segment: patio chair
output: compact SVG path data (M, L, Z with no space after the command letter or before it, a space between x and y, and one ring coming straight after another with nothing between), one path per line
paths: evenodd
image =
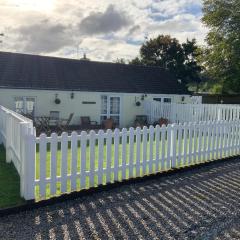
M98 124L97 121L91 121L89 116L84 116L80 117L81 119L81 129L88 129L86 130L91 129L98 129L102 126Z
M144 126L148 126L148 122L147 117L146 115L137 115L135 120L134 123L134 127L137 128L135 127L140 127L142 128Z
M58 127L57 125L58 128L61 132L69 130L68 129L70 124L73 117L74 113L71 113L68 118L69 119L60 119L58 123Z

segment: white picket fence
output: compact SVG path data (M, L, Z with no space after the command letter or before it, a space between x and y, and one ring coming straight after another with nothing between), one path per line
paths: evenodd
M152 124L157 121L161 118L166 118L172 123L196 122L205 121L209 121L232 120L240 120L240 105L234 105L212 104L185 104L167 103L163 103L155 101L145 101L145 112L148 117L149 122Z
M28 161L32 169L36 169L36 174L32 171L28 182L31 183L29 195L30 199L36 198L42 199L68 192L77 191L105 184L143 176L182 167L219 159L224 157L237 156L240 152L240 121L217 121L213 122L203 122L195 124L190 123L184 124L176 124L155 128L151 126L150 128L124 129L120 132L117 128L113 133L110 129L106 132L101 130L97 133L91 131L88 135L85 131L78 135L74 132L69 136L64 132L60 137L53 133L50 138L43 134L38 138L31 136L28 140L29 152L29 160L36 157L36 161ZM35 151L36 145L39 150Z
M21 174L23 159L22 150L24 139L24 135L31 134L35 133L34 132L33 124L31 120L26 118L23 116L1 106L0 107L0 144L3 143L7 151L6 160L8 162L13 162L19 174Z
M48 138L44 133L38 137L35 136L31 123L21 119L13 113L1 108L0 115L1 138L6 147L7 153L12 152L10 160L14 161L16 157L19 164L14 163L19 169L19 173L21 181L21 195L28 200L33 199L40 200L67 193L106 184L156 173L224 158L232 156L240 155L240 120L220 121L213 121L193 123L176 124L165 126L148 127L133 129L134 128L113 131L109 130L105 133L102 129L97 133L91 130L89 134L83 131L79 136L75 131L70 135L64 133L60 136L53 134ZM17 139L15 144L13 137ZM10 145L6 144L10 141Z

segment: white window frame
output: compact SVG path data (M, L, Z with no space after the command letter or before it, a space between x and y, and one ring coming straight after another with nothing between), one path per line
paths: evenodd
M23 114L27 114L27 98L31 98L34 99L34 106L33 117L35 117L36 111L36 97L32 96L14 96L14 109L16 112L16 99L19 98L20 100L20 97L23 101Z
M156 96L158 95L152 97L153 102L154 101L162 103L173 103L173 99L175 99L171 96ZM171 99L171 102L164 102L165 99ZM160 101L154 100L155 98L160 99L162 100Z
M100 104L100 114L99 121L101 124L101 117L103 116L107 116L107 118L110 118L112 116L119 116L119 127L123 126L122 125L122 96L118 95L110 94L102 94L100 97L100 103L102 104L101 98L104 96L108 97L107 98L107 112L106 114L102 114L101 110L102 106ZM118 97L120 101L119 112L119 114L111 114L110 111L110 98L112 97Z

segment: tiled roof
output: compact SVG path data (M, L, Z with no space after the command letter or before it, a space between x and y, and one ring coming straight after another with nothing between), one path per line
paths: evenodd
M185 87L177 81L177 79L170 73L158 67L149 67L111 63L107 63L51 57L32 55L4 52L0 52L0 87L3 88L45 89L66 90L93 91L104 92L141 93L184 94L188 93Z

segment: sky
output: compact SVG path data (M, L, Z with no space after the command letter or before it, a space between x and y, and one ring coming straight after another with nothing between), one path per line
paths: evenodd
M90 60L105 61L114 61L119 58L130 60L137 56L141 45L146 39L153 38L161 34L169 34L182 42L193 38L197 39L198 44L202 45L206 36L207 30L201 23L202 11L202 0L0 0L0 33L4 33L4 37L0 37L0 50L5 51L73 58L81 58L84 52Z

